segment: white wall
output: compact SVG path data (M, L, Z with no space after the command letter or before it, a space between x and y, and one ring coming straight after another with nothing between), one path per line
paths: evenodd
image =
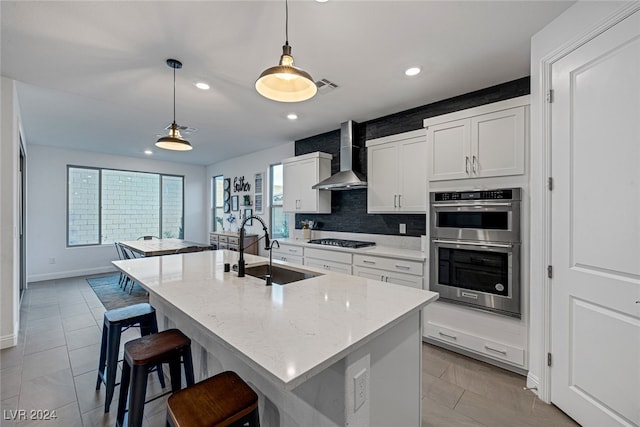
M1 99L0 116L1 122L0 143L0 349L16 345L19 327L19 270L20 266L18 228L19 224L18 197L18 168L20 115L13 80L2 77L0 83L0 95Z
M66 235L67 165L87 166L181 175L185 176L184 239L200 242L208 242L207 225L207 198L208 184L205 173L206 168L201 166L134 158L35 145L29 145L27 180L28 193L27 226L27 275L30 282L112 271L111 261L117 258L113 244L83 247L66 247ZM55 264L50 263L50 258L55 258Z
M550 256L548 218L549 214L548 193L546 186L546 180L550 172L549 150L546 123L543 119L547 113L546 92L548 85L547 65L566 54L567 47L574 44L630 3L626 2L589 2L581 1L572 6L533 37L531 47L531 181L530 185L531 197L531 263L530 286L530 309L531 317L529 334L530 340L530 348L529 373L527 383L529 387L538 387L538 396L549 403L550 397L550 383L549 372L546 366L546 353L551 351L547 338L550 326L549 290L546 275L546 268Z
M278 146L260 151L247 155L223 161L208 166L206 173L208 183L207 206L212 206L212 200L211 181L214 176L222 175L226 178L231 178L232 184L232 196L238 194L251 194L252 204L254 200L253 195L254 190L253 185L253 178L256 173L263 172L264 176L263 180L264 190L263 202L264 214L259 215L269 227L270 221L270 201L268 197L269 181L269 166L273 164L280 163L284 158L294 157L294 142L289 142ZM243 176L251 183L251 189L249 193L236 193L233 189L233 178ZM245 228L246 232L262 235L262 227L257 221L253 221L253 225ZM212 232L212 212L209 208L207 218L208 230ZM225 228L227 224L225 221Z

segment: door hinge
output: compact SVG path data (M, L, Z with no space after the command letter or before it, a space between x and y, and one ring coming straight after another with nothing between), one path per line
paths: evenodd
M547 274L548 278L552 278L553 276L553 269L551 265L548 265L547 268Z
M554 182L552 177L548 177L547 184L549 192L550 191L552 191L554 187Z
M546 98L547 103L553 103L554 101L554 92L552 89L547 91Z
M547 366L552 366L552 356L550 352L548 353L547 354Z

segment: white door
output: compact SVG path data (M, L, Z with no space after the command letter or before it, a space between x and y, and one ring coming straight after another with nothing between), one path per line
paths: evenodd
M368 161L368 165L367 208L369 213L382 212L392 212L396 210L397 202L397 146L394 144L382 144L369 147L367 151Z
M463 119L446 123L430 126L427 129L427 139L429 147L429 178L431 181L469 178L471 169L470 144L470 119Z
M425 163L426 157L426 137L423 136L406 141L399 142L398 150L398 207L400 211L405 212L421 213L426 212L427 198L427 191L426 187L427 177L427 168Z
M525 107L517 107L471 118L471 168L473 176L485 177L515 175L524 173L525 154Z
M552 293L551 346L551 401L584 426L640 426L640 280L640 11L578 48L552 66L552 84L555 99L551 106L552 175L556 186L551 193L552 261L554 272L551 284Z

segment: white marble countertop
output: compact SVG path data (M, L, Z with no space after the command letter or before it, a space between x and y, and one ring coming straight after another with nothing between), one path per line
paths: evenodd
M277 239L279 243L317 249L332 250L357 254L373 255L389 257L407 260L419 261L424 262L427 258L426 254L422 251L378 245L360 248L346 248L334 246L308 243L308 240L304 239Z
M248 276L239 279L236 272L223 272L223 263L237 263L238 253L224 250L145 258L112 262L116 267L130 276L151 294L164 300L188 316L219 339L243 360L287 389L291 390L410 315L436 299L439 295L433 292L285 263L274 260L274 264L286 265L293 269L314 271L323 275L285 285L264 286L264 280ZM263 257L244 255L248 265L264 264L269 261Z

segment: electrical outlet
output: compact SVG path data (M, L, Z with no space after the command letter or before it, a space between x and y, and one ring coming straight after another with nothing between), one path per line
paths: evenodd
M406 224L399 224L399 233L402 234L406 234Z
M354 376L354 394L355 392L354 401L354 412L356 411L366 402L368 389L367 380L367 371L368 370L364 369Z
M49 264L56 264L56 259L54 257L50 257L52 258L49 258Z

